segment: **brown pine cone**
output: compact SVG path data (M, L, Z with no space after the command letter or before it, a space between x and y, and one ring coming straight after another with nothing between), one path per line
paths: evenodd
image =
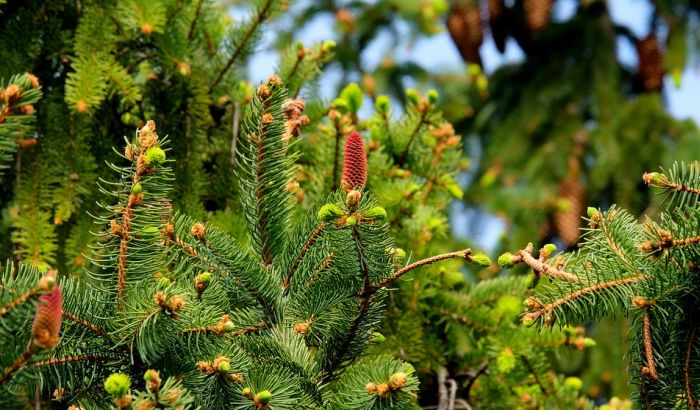
M481 57L479 52L479 48L483 41L483 25L478 2L472 1L465 5L457 5L452 7L447 17L446 23L448 30L464 61L481 65Z
M505 50L506 42L508 34L508 30L506 18L506 8L504 0L489 0L488 2L489 20L490 30L496 46L499 52L503 53Z
M542 30L549 24L553 1L554 0L524 0L524 8L526 23L527 26L531 31L536 32Z
M637 41L636 46L639 60L639 64L637 74L637 81L641 90L649 92L650 91L659 92L663 87L663 78L666 71L664 65L663 58L658 41L653 31L645 38Z
M554 225L555 231L565 244L568 247L575 245L579 240L580 232L579 230L585 210L585 188L576 177L570 176L561 182L559 188L559 198L567 201L569 206L564 210L558 210L554 215Z

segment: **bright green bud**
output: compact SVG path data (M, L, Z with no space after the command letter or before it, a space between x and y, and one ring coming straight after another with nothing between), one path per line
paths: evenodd
M321 51L326 52L332 51L336 46L336 43L332 40L326 40L321 46Z
M386 114L389 112L390 106L390 100L388 96L386 95L381 95L376 98L375 104L375 108L378 112L382 114Z
M593 347L597 344L595 340L591 338L584 338L584 343L585 347Z
M564 386L572 390L579 391L583 388L583 383L581 379L577 377L566 377L564 381Z
M332 107L338 111L343 114L347 113L350 109L348 102L345 99L341 98L336 98L332 103Z
M599 212L596 208L592 207L588 207L587 210L587 216L591 219L596 217L599 213Z
M377 344L381 344L385 342L385 337L382 333L378 332L372 332L372 336L370 340L371 342L372 343Z
M405 258L407 254L406 253L402 248L396 247L392 247L387 249L387 252L391 255L393 255L396 260L401 261Z
M471 76L475 76L481 74L481 67L477 64L470 64L468 69Z
M104 388L106 392L113 396L118 397L122 397L128 393L131 384L129 376L121 373L114 373L107 378L104 383Z
M385 219L387 215L386 210L382 207L378 206L370 208L364 215L366 218L381 219Z
M157 227L151 226L147 226L141 230L141 236L145 238L152 238L157 237L161 235L161 231Z
M159 376L157 371L150 369L146 371L143 378L144 378L144 381L149 381Z
M223 323L223 331L229 333L227 332L231 332L235 330L235 326L233 322L229 320Z
M481 92L487 91L488 89L488 81L487 77L483 75L479 75L476 80L476 85L477 89Z
M136 184L132 186L131 193L135 195L138 195L142 193L142 187L140 183L136 183Z
M145 156L145 160L146 164L153 165L158 165L163 163L166 159L166 155L163 149L159 147L151 147L146 151Z
M488 267L491 265L491 261L488 256L483 253L480 253L480 252L470 256L469 257L470 262L482 267Z
M671 78L673 83L676 88L680 88L682 83L682 75L683 77L682 69L678 67L672 69L671 74Z
M358 84L354 83L350 83L341 91L340 98L345 100L347 103L349 108L352 113L357 113L361 107L364 100L364 95L361 89Z
M429 89L426 95L427 95L428 102L432 105L436 104L438 101L439 97L439 93L434 89Z
M414 105L418 105L420 99L420 95L419 94L415 89L409 88L408 90L407 88L405 94L408 101L409 102Z
M351 215L346 218L346 226L353 226L357 225L357 217L353 215Z
M207 271L205 271L198 275L195 279L196 282L199 282L203 284L209 284L212 278L212 273Z
M327 222L332 220L338 217L343 215L343 212L341 208L334 204L324 204L319 210L317 216L319 220Z
M167 277L161 277L159 280L159 287L162 288L169 286L171 282L169 278Z
M448 191L454 198L458 199L462 199L463 197L463 190L455 183L456 184L451 184L446 187Z
M644 179L648 184L652 185L661 186L664 180L664 175L658 172L652 172L650 173L645 173L644 175Z
M231 370L231 365L229 360L220 360L218 363L218 371L222 373L229 373Z
M263 390L256 395L257 400L260 404L265 405L269 404L272 398L272 393L268 390Z
M514 260L513 262L514 257L510 252L506 252L499 256L498 260L498 264L502 269L506 269L511 267L514 266Z
M304 50L304 45L302 41L298 41L296 44L296 49L299 51Z
M549 244L544 245L543 250L548 253L546 254L551 254L557 250L557 246L551 243L547 243Z

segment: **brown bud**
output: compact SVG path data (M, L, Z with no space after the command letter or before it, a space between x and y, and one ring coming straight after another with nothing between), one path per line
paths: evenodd
M206 230L204 225L200 223L195 223L192 227L191 232L193 236L197 239L202 240L204 240L206 235Z

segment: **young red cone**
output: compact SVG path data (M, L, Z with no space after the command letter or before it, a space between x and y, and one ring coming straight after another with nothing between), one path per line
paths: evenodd
M367 182L367 159L364 142L361 137L357 132L353 132L347 138L345 144L345 154L344 158L341 185L347 192L354 190L361 190Z
M34 322L32 329L33 344L43 349L55 347L59 342L59 336L62 319L62 296L61 291L58 285L54 285L50 292L39 297L39 304L37 305Z

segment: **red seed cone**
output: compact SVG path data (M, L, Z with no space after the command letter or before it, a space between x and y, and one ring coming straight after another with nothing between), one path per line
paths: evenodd
M480 10L477 2L473 2L465 6L459 5L452 8L449 13L446 20L447 29L453 41L457 47L463 59L468 62L481 65L481 58L479 49L483 41L483 23L481 17Z
M32 329L33 343L37 346L44 349L53 347L58 344L62 318L62 296L61 291L58 285L54 285L52 290L48 293L40 296L38 305L36 309L34 323Z
M345 144L345 152L343 166L341 185L347 192L354 190L359 190L363 188L367 180L367 158L364 141L360 135L356 132L352 132L347 138Z

